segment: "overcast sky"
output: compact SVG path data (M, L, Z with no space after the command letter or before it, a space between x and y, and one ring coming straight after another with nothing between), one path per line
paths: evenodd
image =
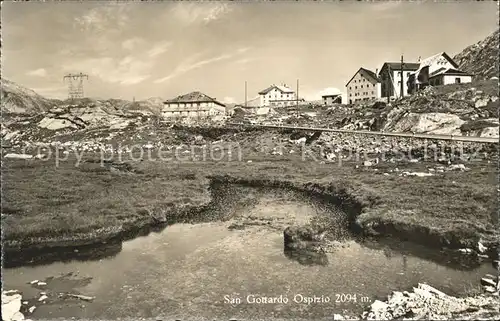
M420 2L402 3L394 1L382 2L241 2L237 3L217 2L180 2L120 3L93 1L88 3L68 2L38 3L34 2L2 3L2 76L30 88L47 97L66 98L67 88L63 81L64 74L81 72L89 74L89 81L85 84L86 95L100 98L145 99L151 97L171 98L178 95L197 90L223 101L244 101L244 81L248 80L248 95L249 99L272 83L286 83L295 89L296 79L300 79L300 95L310 99L320 99L319 94L327 88L337 88L345 92L345 84L361 66L375 71L386 61L399 61L402 52L409 62L444 51L453 56L467 46L481 40L498 28L498 11L496 2Z

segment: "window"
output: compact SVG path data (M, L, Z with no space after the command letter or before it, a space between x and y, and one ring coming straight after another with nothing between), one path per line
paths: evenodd
M352 93L350 93L349 96L352 97Z
M410 72L407 72L407 77L410 77Z
M363 88L363 85L361 85L361 88Z
M401 77L402 76L402 72L398 72L398 76Z
M350 85L349 90L352 90L352 87Z
M371 95L374 95L374 91L370 92L373 94Z
M398 86L402 85L401 84L401 81L398 81Z
M457 77L456 79L455 77L455 83L460 84L461 82L461 78Z
M371 87L370 86L370 84L367 84L367 88Z

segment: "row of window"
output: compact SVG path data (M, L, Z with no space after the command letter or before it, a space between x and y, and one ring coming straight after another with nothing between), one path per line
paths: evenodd
M370 84L366 84L366 88L370 88ZM351 87L350 85L349 90L352 90L352 86ZM356 89L358 89L358 87L356 86L353 87ZM361 85L360 88L363 88L363 85ZM372 85L372 87L375 87L375 85Z
M185 108L194 107L201 107L206 106L210 103L206 103L204 102L202 103L168 103L166 104L170 106L169 107Z
M384 81L388 79L386 74L384 73L382 74L381 75L381 79ZM401 78L401 74L402 76L401 70L399 73L398 71L397 77L400 78ZM407 77L409 78L411 74L411 72L407 72Z
M369 95L369 92L363 92L362 94L366 96L367 95ZM355 93L354 97L355 96L360 96L360 93ZM373 95L376 93L373 91L371 91L371 95ZM352 93L350 93L349 96L352 97Z
M367 98L362 98L350 100L350 103L360 101L366 101L370 99L371 98L365 97Z
M267 99L275 98L278 96L276 95L273 96L269 95L268 96L264 96L264 99L269 98ZM291 94L284 94L287 96L284 98L291 98ZM285 95L281 94L281 98L285 97L283 96Z
M401 78L402 72L398 72L398 77ZM407 77L410 77L411 72L407 72Z

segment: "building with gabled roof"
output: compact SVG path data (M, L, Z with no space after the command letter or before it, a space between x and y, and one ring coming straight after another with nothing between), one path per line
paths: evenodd
M459 70L458 65L446 52L441 52L439 53L424 59L420 61L420 65L418 69L409 76L408 83L408 93L413 93L430 85L442 85L456 83L464 83L471 82L473 75Z
M162 116L166 118L206 118L226 114L226 106L222 103L218 102L216 99L197 91L178 96L164 102L162 110Z
M287 84L277 85L274 84L263 90L258 93L260 98L260 106L273 106L277 107L282 106L291 106L295 104L297 100L296 93L290 88L285 85Z
M380 85L380 81L376 73L370 70L361 67L347 83L346 85L347 97L347 102L350 104L360 101L374 100L380 98L381 89Z
M391 99L403 97L408 95L407 82L411 74L417 70L420 65L419 63L403 62L403 64L400 62L385 62L382 66L378 75L380 79L381 83L381 97ZM403 90L401 93L401 84L403 84Z

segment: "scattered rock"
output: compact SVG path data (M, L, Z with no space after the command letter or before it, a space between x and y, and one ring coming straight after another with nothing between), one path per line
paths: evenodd
M41 302L42 301L46 301L44 300L48 299L48 296L44 294L42 294L42 296L37 300Z
M481 242L478 242L478 251L481 253L485 253L488 249L488 248L484 246Z
M497 289L493 286L484 286L483 288L486 292L490 293L494 294L492 293L497 293Z
M373 164L371 161L364 161L363 165L366 167L370 167L374 165Z
M481 284L484 286L490 286L495 288L496 286L496 282L491 279L484 277L485 278L481 278Z
M20 312L22 297L22 295L17 293L13 294L12 290L10 291L2 291L2 306L1 310L2 316L2 321L19 321L24 320L24 315Z
M95 299L94 297L82 295L76 294L67 294L67 296L77 298L84 301L91 301Z
M412 176L423 177L434 176L434 174L433 173L417 172L408 172L406 171L401 174L404 176Z
M31 315L36 308L35 306L31 306L28 310Z
M16 159L31 159L34 157L31 155L25 154L21 154L9 153L4 156L5 158Z
M413 288L413 292L393 292L386 302L376 301L371 305L370 310L365 312L362 316L363 319L390 320L403 318L407 320L428 319L436 320L455 319L479 319L493 320L497 319L500 306L500 300L491 296L480 296L464 298L458 298L450 296L426 284L418 284L417 288Z
M463 164L452 164L454 165L450 165L447 169L447 170L452 171L464 171L469 169Z

